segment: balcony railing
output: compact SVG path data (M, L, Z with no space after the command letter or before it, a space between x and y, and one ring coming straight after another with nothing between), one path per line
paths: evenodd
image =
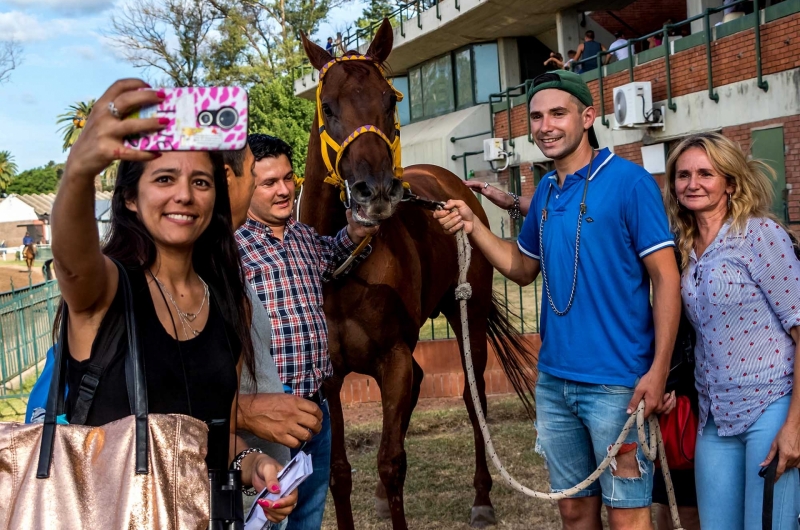
M378 20L372 21L367 26L360 28L350 28L342 37L342 45L346 51L352 49L358 50L361 44L369 42L373 39L377 30L383 22L383 18L388 18L393 27L399 27L401 36L405 38L405 30L409 23L416 19L416 24L419 29L423 28L421 13L435 8L437 19L441 20L440 8L439 4L443 0L415 0L401 4ZM292 80L303 79L307 73L311 73L313 82L314 70L307 58L300 64L292 69ZM454 4L457 10L460 11L460 0L454 0ZM335 50L336 55L340 54L342 50Z

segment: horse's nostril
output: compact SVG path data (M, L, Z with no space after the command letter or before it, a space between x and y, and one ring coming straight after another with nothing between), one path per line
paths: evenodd
M396 200L400 200L404 194L404 189L402 180L396 179L392 179L392 185L390 191L390 199Z
M364 181L359 181L351 187L351 192L354 198L355 198L360 202L366 202L371 198L373 194L368 184Z

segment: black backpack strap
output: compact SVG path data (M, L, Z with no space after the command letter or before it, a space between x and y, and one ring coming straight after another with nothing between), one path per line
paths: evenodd
M773 526L773 521L774 489L778 463L778 454L776 453L768 466L760 470L758 475L764 478L764 484L762 510L762 530L772 530Z
M148 454L148 427L147 412L148 408L144 368L134 312L133 297L127 272L120 263L112 259L118 268L120 285L123 297L125 327L128 350L126 358L126 370L132 373L126 379L128 394L133 396L132 402L135 419L135 460L136 474L147 474L149 469ZM64 396L67 362L64 353L64 346L67 340L68 307L63 303L59 339L54 349L55 359L54 368L49 391L42 434L37 471L37 478L44 479L49 477L55 440L56 418L64 410ZM92 385L92 380L86 380L87 391Z
M120 342L123 338L124 324L123 316L119 315L110 322L104 322L105 326L101 325L101 332L108 330L100 339L95 350L95 357L92 363L88 365L86 373L82 377L78 391L78 396L71 413L69 420L71 424L82 425L86 423L91 406L102 375L116 356Z

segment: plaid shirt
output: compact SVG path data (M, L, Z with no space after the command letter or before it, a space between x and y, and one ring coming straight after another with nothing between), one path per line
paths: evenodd
M335 236L319 236L314 229L291 218L286 225L283 241L274 236L270 228L248 217L246 223L235 233L245 274L270 316L272 332L271 352L283 384L290 386L296 396L310 396L318 390L323 380L333 374L328 347L326 319L323 310L322 281L330 280L334 271L346 260L356 247L344 228ZM364 260L371 251L369 245L348 270Z

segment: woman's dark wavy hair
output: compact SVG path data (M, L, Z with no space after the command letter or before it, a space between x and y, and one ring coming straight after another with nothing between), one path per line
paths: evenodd
M194 270L205 280L218 304L228 329L234 331L241 344L244 363L251 372L255 374L255 357L250 333L251 307L246 289L245 280L233 232L227 182L222 154L208 151L213 166L216 195L211 222L193 246L193 259ZM146 269L153 265L157 256L156 244L136 213L127 208L126 203L136 199L139 181L146 167L146 162L134 162L122 161L118 167L116 184L111 203L111 225L102 248L103 254L118 261L127 269ZM53 330L58 329L58 318Z

